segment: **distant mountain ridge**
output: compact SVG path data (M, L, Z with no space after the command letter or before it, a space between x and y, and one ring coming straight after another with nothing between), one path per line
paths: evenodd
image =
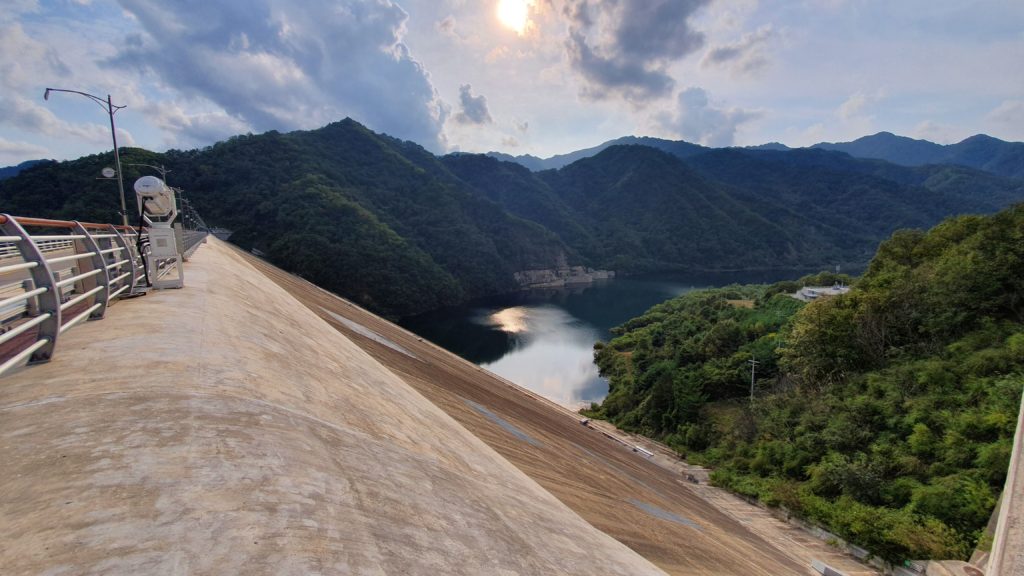
M880 132L849 142L822 142L808 147L843 152L856 158L877 159L905 166L920 166L930 164L951 164L971 167L1005 177L1024 179L1024 142L1008 142L982 134L975 135L955 144L945 145L896 135L889 132ZM662 150L684 159L711 149L687 142L647 137L626 136L605 142L597 146L543 159L531 155L513 156L498 152L490 152L486 154L501 160L516 162L534 171L557 169L583 158L592 156L611 146L626 144L639 144ZM770 150L783 151L796 149L777 142L745 147L754 150Z
M820 143L811 147L845 152L855 157L879 159L906 166L916 166L928 164L953 164L966 166L1013 178L1024 178L1024 142L1008 142L983 134L972 136L956 144L943 145L895 135L888 132L879 133L844 143Z
M605 142L597 146L551 157L544 159L529 155L514 156L498 152L488 152L487 155L503 161L509 161L518 163L534 171L553 169L559 169L581 159L593 156L612 146L621 145L642 145L661 150L684 159L710 149L706 147L683 141L675 141L649 137L625 136Z
M39 159L37 160L28 160L13 166L9 166L0 168L0 180L6 179L15 176L22 171L38 164L46 162L53 162L53 160Z

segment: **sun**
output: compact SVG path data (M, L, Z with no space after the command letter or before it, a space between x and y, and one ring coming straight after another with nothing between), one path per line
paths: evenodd
M497 7L497 15L500 22L505 26L517 32L521 36L526 30L528 23L529 7L533 4L533 0L499 0Z

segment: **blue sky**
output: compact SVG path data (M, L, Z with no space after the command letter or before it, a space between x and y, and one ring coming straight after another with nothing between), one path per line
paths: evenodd
M102 108L77 95L56 94L46 103L41 97L46 86L113 95L114 103L128 106L116 115L120 143L158 150L204 146L238 133L315 128L348 115L378 131L416 141L435 152L492 150L546 156L586 147L626 134L657 136L719 146L779 141L796 147L820 141L844 141L882 130L949 144L979 132L1010 140L1024 140L1024 1L717 0L183 0L8 0L0 17L0 166L40 157L66 159L110 149L109 128Z

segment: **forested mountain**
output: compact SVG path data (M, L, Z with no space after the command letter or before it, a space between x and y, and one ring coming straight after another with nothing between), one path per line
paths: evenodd
M413 143L374 133L349 119L316 130L239 136L203 149L158 154L138 149L122 150L130 206L134 204L130 184L148 170L130 164L162 164L170 169L170 184L181 187L208 223L233 230L232 243L264 252L272 262L384 314L401 316L517 288L514 272L584 264L626 273L659 270L788 269L866 263L879 242L894 230L907 226L927 227L952 214L992 212L1024 197L1024 183L965 168L945 166L906 167L822 150L714 150L682 142L630 138L631 145L615 145L559 169L537 172L483 155L455 154L439 158ZM118 221L116 186L95 176L110 163L110 153L61 163L45 162L0 182L0 203L8 213L99 221Z
M956 144L944 145L898 136L888 132L881 132L846 143L819 143L813 147L845 152L855 157L880 159L897 164L911 166L930 164L949 164L962 165L1013 178L1024 178L1024 142L1008 142L982 134L972 136Z
M471 298L517 288L512 276L518 270L558 266L578 261L556 236L537 224L512 216L450 175L437 158L416 145L377 135L350 119L313 131L240 136L204 149L157 154L130 148L123 153L127 189L142 172L128 163L166 164L171 184L182 188L209 224L233 229L232 241L245 248L259 248L274 263L384 314L402 315L456 303ZM109 154L68 162L38 166L0 184L0 202L8 213L115 222L116 189L108 182L94 180L101 167L108 164Z
M480 156L462 154L445 158L445 164L453 173L514 214L546 225L594 266L628 272L675 269L786 268L867 263L880 241L894 230L907 227L929 227L950 214L992 212L1024 198L1024 183L964 167L946 166L904 167L879 161L854 159L844 153L802 149L785 152L771 150L705 149L684 159L648 146L613 146L561 169L532 173L523 167Z
M663 439L691 460L714 466L713 481L815 521L890 561L925 558L966 558L979 541L1005 479L1024 376L1024 204L992 216L967 216L946 220L927 233L904 229L882 243L864 275L846 295L823 298L806 305L786 294L806 286L851 280L829 274L768 286L738 286L690 293L665 303L613 330L615 339L595 347L595 360L610 383L610 396L590 413L620 426ZM749 401L750 359L758 360L755 400Z

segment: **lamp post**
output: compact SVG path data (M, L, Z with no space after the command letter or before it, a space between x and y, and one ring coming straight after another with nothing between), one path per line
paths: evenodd
M166 174L171 172L172 170L166 168L162 165L159 166L142 163L126 163L127 166L138 166L151 168L161 174L161 180L163 180L167 185Z
M109 93L105 100L97 96L80 91L54 88L46 88L44 94L44 100L48 100L49 96L51 92L64 92L78 94L86 97L92 100L101 106L109 116L114 152L120 198L122 221L124 226L128 226L123 179L116 138L116 134L114 120L114 114L119 110L126 107L113 105Z
M750 392L750 402L752 406L754 399L755 377L755 371L756 365L761 363L758 361L753 357L747 361L750 363L751 369Z

